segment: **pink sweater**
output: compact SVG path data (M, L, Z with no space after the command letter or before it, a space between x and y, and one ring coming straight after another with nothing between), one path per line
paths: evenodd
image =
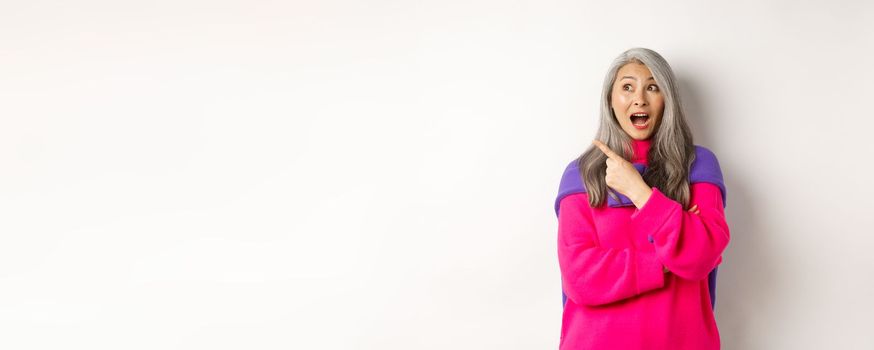
M729 228L725 219L720 189L711 183L699 182L691 185L691 206L698 204L699 214L689 212L654 187L652 195L642 207L610 207L604 204L597 208L589 207L587 193L575 193L561 199L558 226L558 254L563 291L568 295L562 318L560 349L641 349L702 350L719 349L720 341L709 294L707 276L722 260L721 256L730 239ZM635 157L631 162L647 164L646 155L652 140L634 141ZM669 272L663 272L663 265Z

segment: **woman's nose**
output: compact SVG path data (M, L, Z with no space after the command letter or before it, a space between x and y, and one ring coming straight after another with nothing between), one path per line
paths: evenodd
M640 106L645 105L646 105L646 101L645 96L644 94L636 94L634 98L634 105Z

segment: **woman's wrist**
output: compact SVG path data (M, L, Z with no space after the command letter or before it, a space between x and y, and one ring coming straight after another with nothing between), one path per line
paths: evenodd
M629 198L638 209L642 208L652 195L652 189L647 185L643 184L640 188L629 196Z

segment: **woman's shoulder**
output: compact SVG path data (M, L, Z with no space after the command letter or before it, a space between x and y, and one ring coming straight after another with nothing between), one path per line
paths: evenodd
M578 163L580 158L578 157L568 163L563 171L559 185L557 196L554 203L556 214L558 214L560 203L563 198L575 194L583 193L587 192L584 183L581 178Z
M711 158L716 161L716 156L714 152L709 148L702 145L700 145L696 144L695 146L694 144L696 155L696 159L699 155L705 158Z
M565 184L573 183L576 185L575 179L579 177L580 172L579 163L580 157L577 157L572 160L566 164L562 173L561 179L560 183Z
M699 171L704 171L709 173L714 172L721 174L721 171L718 159L714 152L708 148L701 145L694 145L695 149L695 157L692 164L692 172Z
M721 167L715 153L708 148L700 145L695 145L696 152L694 160L691 167L689 176L690 184L695 183L711 183L719 188L723 198L723 203L725 203L727 193Z

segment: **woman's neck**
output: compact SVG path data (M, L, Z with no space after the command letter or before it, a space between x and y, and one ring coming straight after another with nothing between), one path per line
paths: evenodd
M645 165L648 165L647 155L652 143L652 137L644 140L640 140L632 139L632 146L634 153L631 162L634 163L641 163Z

